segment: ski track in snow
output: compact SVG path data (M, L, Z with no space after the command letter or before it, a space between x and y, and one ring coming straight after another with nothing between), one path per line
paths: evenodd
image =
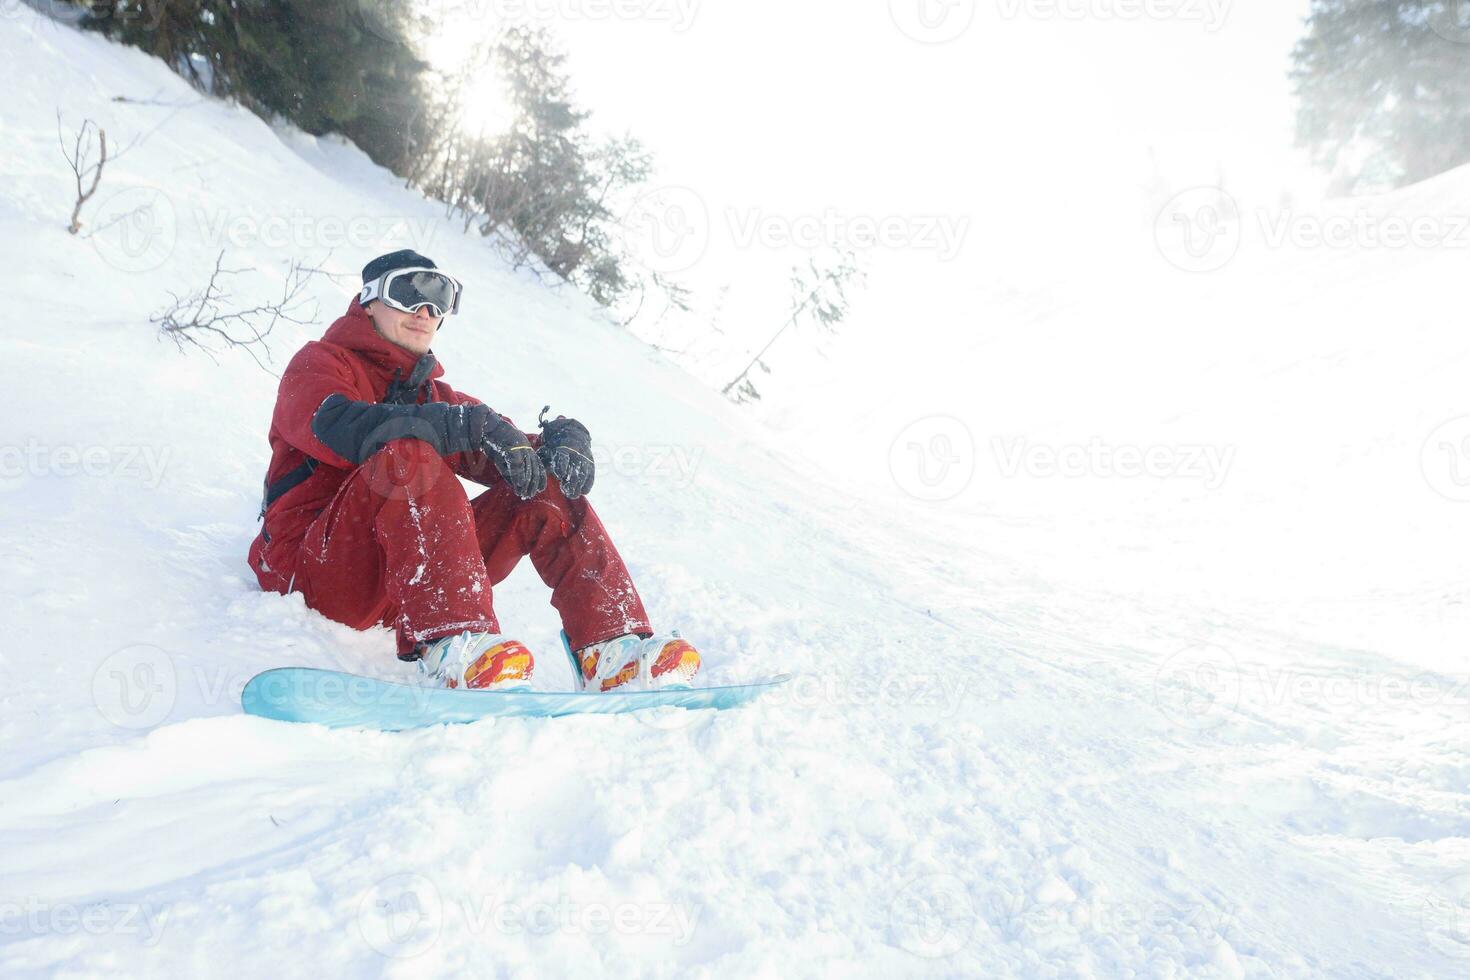
M0 253L19 293L62 297L33 330L0 329L11 399L0 444L29 452L22 474L0 477L0 616L9 626L0 717L0 975L22 976L830 976L1470 976L1466 686L1453 667L1398 662L1369 643L1326 642L1226 601L1063 581L1031 547L1040 519L949 512L850 492L612 325L581 297L510 269L342 142L269 127L244 110L201 99L156 61L18 9L0 34L0 86L6 91ZM417 246L469 282L465 311L439 338L448 380L530 426L541 403L582 419L623 462L600 467L594 499L660 628L681 627L704 652L710 685L795 670L793 685L747 710L491 722L389 735L282 725L240 715L238 691L252 674L273 666L320 666L406 679L387 630L359 634L309 612L299 598L259 593L247 568L275 381L241 357L183 356L155 338L147 316L212 269L221 220L293 214L403 218L381 247L338 248L329 263L350 277L366 252ZM174 217L158 264L64 232L72 200L56 145L54 106L140 145L107 169L92 221L119 195L164 192ZM496 591L500 619L539 652L537 686L563 690L571 683L544 588L526 564ZM231 247L269 292L285 259L324 260L326 248L255 241ZM346 307L346 288L318 280L318 326L276 330L274 369ZM1317 677L1371 679L1377 699L1300 688ZM691 481L672 481L654 461L671 448L699 455ZM71 473L56 449L107 447L95 475ZM880 445L856 466L884 467ZM115 104L116 94L170 105Z

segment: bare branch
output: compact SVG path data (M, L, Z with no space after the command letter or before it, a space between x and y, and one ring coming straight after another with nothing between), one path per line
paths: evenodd
M59 109L57 115L57 131L61 150L74 176L76 199L68 228L69 234L76 235L81 227L80 213L83 206L96 192L105 166L109 159L106 134L92 119L86 119L74 135L73 144L69 151L62 130L62 117ZM90 161L94 139L98 148L98 157L95 162Z
M171 303L149 319L159 326L161 334L173 340L180 350L199 349L214 361L216 348L244 350L262 369L272 374L260 357L270 360L270 350L267 339L279 321L306 324L316 317L315 309L307 316L297 316L305 302L303 294L310 279L323 271L293 262L289 267L279 300L236 310L227 308L231 298L225 283L226 278L250 272L254 269L229 269L224 267L225 252L221 251L205 288L187 296L170 294Z
M815 259L808 258L807 269L793 268L791 283L795 292L792 302L792 312L783 324L735 378L724 386L721 393L739 403L759 399L760 395L749 375L756 367L769 374L772 370L762 359L783 335L806 319L827 331L832 332L846 315L849 303L847 292L852 281L862 282L863 274L852 252L844 252L820 266Z

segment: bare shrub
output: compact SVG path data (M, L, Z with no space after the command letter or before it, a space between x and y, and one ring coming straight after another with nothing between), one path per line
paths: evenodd
M201 289L186 296L171 294L172 302L149 319L159 326L160 334L174 341L181 351L191 348L203 351L214 360L216 350L241 349L251 356L258 366L269 372L261 358L270 361L270 351L267 339L277 324L282 321L304 325L316 317L316 308L307 316L298 315L306 304L304 291L311 278L322 271L294 262L289 266L279 299L240 309L230 309L232 298L225 285L227 278L250 272L254 269L228 269L224 267L225 252L221 250L207 284Z

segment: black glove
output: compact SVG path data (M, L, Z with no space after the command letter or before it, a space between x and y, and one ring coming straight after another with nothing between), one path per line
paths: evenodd
M542 445L538 453L544 465L557 479L567 499L577 499L591 490L595 476L595 464L593 459L589 431L577 420L562 417L549 421L544 420L549 405L543 409L538 421L542 429Z
M483 405L471 405L468 411L468 432L471 446L486 453L517 496L523 500L529 500L545 490L547 483L545 468L536 451L524 434L492 410Z
M544 465L525 435L484 404L452 405L441 401L422 404L386 404L350 400L343 394L333 394L319 407L312 420L312 431L324 445L355 465L363 463L390 441L409 437L426 442L441 456L474 451L484 451L520 499L530 499L545 490L547 480Z

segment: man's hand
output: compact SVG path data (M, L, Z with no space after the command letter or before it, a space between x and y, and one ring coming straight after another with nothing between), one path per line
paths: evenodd
M539 455L544 465L557 479L563 492L568 499L576 499L591 490L596 475L588 430L578 421L563 417L547 422L544 418L549 406L541 412L539 421L542 431L542 444Z
M524 434L492 410L483 405L472 405L469 410L469 433L472 447L485 451L514 493L522 500L532 499L546 489L547 481L546 472L542 461Z

